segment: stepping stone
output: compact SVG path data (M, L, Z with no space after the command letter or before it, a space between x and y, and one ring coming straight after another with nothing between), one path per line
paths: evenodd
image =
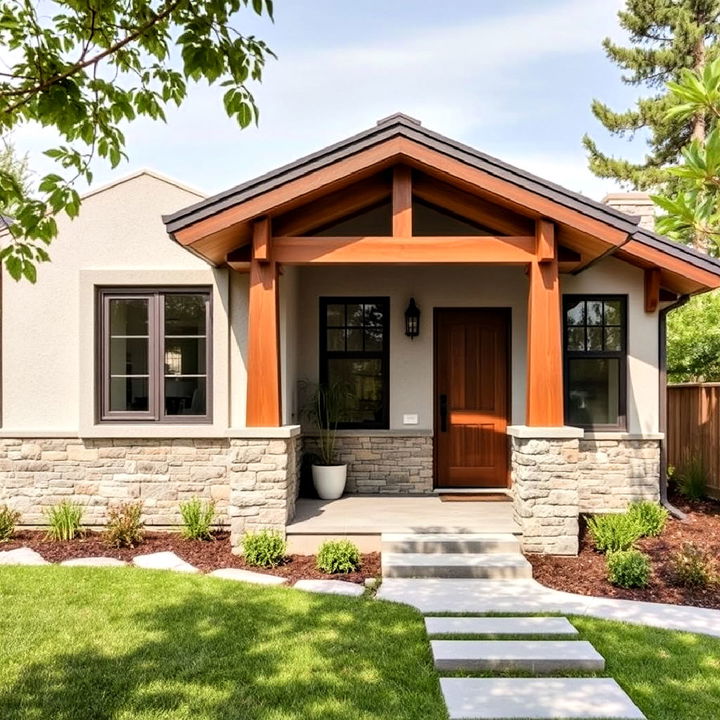
M578 631L566 618L558 617L426 617L425 622L428 635L492 635L496 636L507 635L577 635Z
M382 557L383 576L391 578L458 578L507 579L532 578L532 567L528 560L519 553L386 553Z
M364 589L361 585L344 581L334 580L309 579L296 582L293 587L297 589L312 592L339 595L354 596L358 597L364 595Z
M645 716L614 680L601 678L575 678L553 679L518 678L445 678L440 680L441 687L449 713L450 720L487 720L538 719L551 718L556 720L596 718L630 720L645 720Z
M441 670L495 671L520 670L539 674L560 671L599 671L605 668L605 660L588 641L476 640L433 640L431 644L436 669Z
M29 566L40 565L46 565L50 564L40 554L29 548L25 547L21 547L13 550L0 552L0 565L25 565Z
M287 583L287 578L235 568L225 568L212 571L209 575L215 577L228 580L232 580L264 585L281 585Z
M80 567L116 567L128 565L127 563L121 560L115 558L98 556L100 557L95 557L77 558L63 561L59 564L63 566Z
M185 561L173 552L169 551L160 552L135 556L132 561L135 566L146 569L170 570L178 572L193 573L199 573L198 569Z

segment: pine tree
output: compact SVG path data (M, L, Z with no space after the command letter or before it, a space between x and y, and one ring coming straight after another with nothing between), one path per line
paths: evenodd
M589 153L589 165L592 172L599 177L616 179L624 185L640 190L663 187L670 179L665 166L677 163L682 149L693 139L704 140L706 117L701 114L688 119L666 116L672 102L666 87L666 82L676 80L683 68L702 69L708 60L719 54L715 45L720 37L720 0L627 0L626 10L618 12L620 24L630 35L631 47L623 47L606 38L603 43L607 56L624 71L622 79L626 84L656 91L652 96L639 99L634 108L617 113L596 98L592 105L593 115L614 135L631 139L638 131L647 131L649 149L643 162L637 163L603 154L587 134L582 142Z

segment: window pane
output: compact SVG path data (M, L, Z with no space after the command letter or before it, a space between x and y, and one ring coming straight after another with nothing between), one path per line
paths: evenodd
M206 378L165 378L165 414L170 416L187 415L206 415Z
M359 329L347 329L347 351L363 351L363 330L358 328Z
M587 351L602 351L603 347L603 327L587 327Z
M346 309L346 316L347 326L358 327L362 326L364 317L363 306L360 304L351 303L353 304L347 304Z
M585 350L585 327L574 327L568 329L568 350L581 351Z
M587 301L586 320L587 325L603 325L603 302L598 300L594 300L592 301Z
M579 301L568 308L566 313L567 319L567 325L572 326L580 326L585 324L585 301Z
M581 426L600 425L616 425L619 421L620 378L620 361L615 358L610 359L592 358L570 358L569 363L568 382L568 424Z
M148 375L148 338L134 338L116 337L110 339L110 375Z
M110 378L110 411L117 411L126 412L133 411L137 412L149 410L149 382L148 378Z
M605 325L622 325L622 302L619 300L609 300L604 302Z
M165 346L164 363L166 375L181 375L206 374L206 340L202 338L188 338L180 339L166 339Z
M620 327L606 327L604 331L605 333L605 350L610 351L622 351L622 336Z
M382 350L383 334L382 328L378 327L366 328L364 332L365 342L364 349L367 351L373 351L377 352Z
M327 349L330 351L345 351L345 331L341 329L331 329L327 331Z
M165 334L169 336L178 335L206 335L206 310L207 296L203 294L169 294L164 297Z
M327 304L327 327L343 327L345 324L345 304Z
M328 380L330 384L338 383L347 389L348 398L342 416L341 423L361 423L365 422L378 423L383 420L383 412L384 400L383 396L382 363L380 359L329 359L328 364Z
M383 326L383 313L382 309L379 305L366 303L364 306L364 318L366 326Z
M145 298L109 299L110 327L110 336L125 336L129 335L142 336L148 336L148 308L149 300Z

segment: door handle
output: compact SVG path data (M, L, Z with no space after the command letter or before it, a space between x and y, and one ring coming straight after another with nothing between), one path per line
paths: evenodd
M448 401L447 395L442 393L439 398L440 427L441 432L446 432L447 430Z

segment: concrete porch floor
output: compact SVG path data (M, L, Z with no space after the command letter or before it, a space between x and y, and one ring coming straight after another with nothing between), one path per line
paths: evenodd
M297 554L314 553L321 542L328 539L348 538L357 544L362 552L380 551L381 533L433 532L462 533L506 533L519 534L520 530L513 518L512 502L442 502L438 495L407 496L385 495L347 495L332 501L302 498L297 501L295 518L286 527L289 551Z

